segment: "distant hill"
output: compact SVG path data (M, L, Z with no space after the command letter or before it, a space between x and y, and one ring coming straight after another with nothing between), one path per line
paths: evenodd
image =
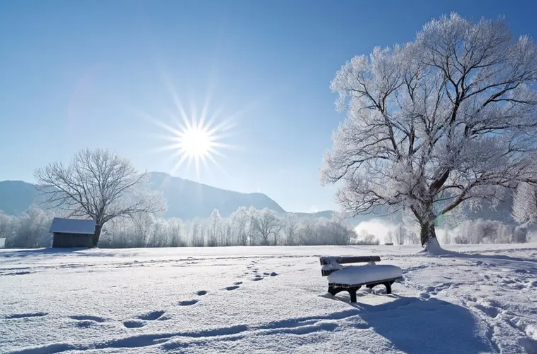
M168 210L165 216L186 219L198 217L202 218L210 216L214 209L218 209L222 216L228 216L241 206L248 207L252 206L258 209L268 208L278 213L285 213L284 209L276 202L264 194L260 193L242 193L221 189L162 173L152 172L149 177L152 188L158 191L162 191L168 202ZM36 200L37 191L34 185L23 181L0 181L0 209L10 215L20 215Z
M0 181L0 210L2 210L9 215L20 215L33 203L37 195L37 191L34 185L23 181Z
M258 209L267 208L279 213L285 213L285 210L276 202L264 194L260 193L241 193L217 188L177 177L174 177L164 173L152 172L150 175L150 182L154 190L162 191L168 202L168 210L166 216L171 217L179 217L183 219L188 219L196 217L208 217L214 209L218 209L222 216L228 216L241 206L248 207L252 206Z

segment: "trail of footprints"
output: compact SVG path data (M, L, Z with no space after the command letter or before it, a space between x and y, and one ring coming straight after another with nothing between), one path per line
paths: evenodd
M249 271L246 272L245 275L253 275L252 281L258 281L262 280L266 277L271 276L273 277L278 275L278 273L274 272L264 272L261 276L259 269L256 267L257 261L253 260L251 263L247 268Z
M122 322L123 326L130 329L140 328L146 326L149 322L166 320L170 318L164 311L160 310L156 311L153 311L136 316L134 319L129 319ZM99 324L110 322L110 319L92 315L75 315L68 317L75 321L75 325L80 328L87 328ZM262 280L266 277L274 277L279 274L275 272L263 272L262 274L256 266L257 262L255 259L247 267L248 271L243 274L249 276L254 276L249 280L254 281L258 281ZM48 315L48 313L42 312L38 312L34 313L28 313L14 314L6 316L5 319L22 319L43 317ZM197 299L192 299L188 300L182 300L177 303L178 306L191 306L196 304L201 300ZM239 289L243 282L241 281L236 281L231 285L224 288L223 290L232 291ZM202 297L208 294L208 290L198 290L195 295Z
M145 326L147 321L161 320L168 319L165 315L164 311L155 311L147 314L138 316L137 319L125 321L123 323L126 328L139 328ZM266 277L274 277L279 274L275 272L265 272L261 273L257 267L257 260L253 260L247 267L248 271L243 274L249 276L254 276L250 279L253 281L258 281L262 280ZM192 306L199 303L200 299L190 299L188 300L183 300L178 302L178 306ZM232 291L239 289L243 282L244 281L236 281L231 285L224 288L223 290ZM200 290L196 292L196 296L204 296L208 294L208 290Z

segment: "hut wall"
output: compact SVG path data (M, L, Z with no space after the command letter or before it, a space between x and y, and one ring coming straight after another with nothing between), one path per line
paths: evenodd
M82 247L92 247L92 235L83 234L61 233L54 233L53 242L53 248L61 248Z

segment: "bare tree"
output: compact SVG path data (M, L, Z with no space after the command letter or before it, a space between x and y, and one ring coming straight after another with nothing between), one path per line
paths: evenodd
M283 232L285 239L285 244L289 245L293 245L297 244L297 232L299 228L299 224L298 219L295 215L291 215L286 217L284 222L283 225Z
M214 209L209 218L208 233L209 233L208 242L209 246L220 246L224 244L222 237L223 235L223 221L218 209Z
M6 240L7 247L23 248L50 247L51 239L48 231L52 218L47 212L32 204L19 218L13 218L16 222L10 238Z
M236 211L231 214L230 221L233 232L236 234L237 239L235 244L246 246L248 239L247 227L250 217L248 213L248 208L244 207L239 207Z
M321 177L323 183L343 183L338 193L338 199L344 210L355 214L371 212L379 208L386 208L395 211L408 207L420 225L421 244L429 251L439 248L435 230L435 220L463 203L474 204L484 200L498 202L501 189L514 187L518 181L537 183L536 157L537 145L537 94L534 84L537 80L537 46L526 36L514 41L503 20L482 20L475 24L455 14L428 22L419 33L415 41L388 49L376 48L370 56L357 56L340 69L331 85L332 90L339 93L339 108L347 110L348 115L333 136L333 149L326 154Z
M152 192L147 188L147 175L139 173L129 161L114 154L107 150L99 149L94 150L86 149L77 153L69 164L65 166L57 161L35 171L35 176L39 183L38 189L43 199L43 203L49 207L59 208L69 211L69 216L90 218L96 221L96 230L93 240L93 247L97 246L103 225L114 218L123 217L131 217L137 214L161 212L165 210L165 201L160 193Z
M13 235L13 234L15 227L14 222L14 218L10 216L5 214L1 209L0 211L0 239L4 239L5 243L9 246L10 239Z
M257 211L253 217L253 225L255 230L260 238L262 245L269 245L269 237L273 234L275 245L277 242L277 236L281 229L281 222L280 220L274 211L265 208L265 209Z
M384 238L384 243L387 244L392 244L394 242L394 238L393 233L392 231L388 231Z

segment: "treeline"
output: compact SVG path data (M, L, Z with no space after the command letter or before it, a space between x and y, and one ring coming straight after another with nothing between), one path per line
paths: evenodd
M150 214L144 214L129 218L118 218L106 224L98 245L102 248L171 247L255 246L261 245L378 245L380 241L378 236L363 230L358 234L342 220L337 218L324 219L299 218L291 214L282 216L268 209L259 210L252 208L241 207L228 217L222 217L216 209L209 218L188 220L157 217ZM515 243L529 242L528 228L520 226L516 227L497 221L479 219L477 220L462 220L457 224L440 226L438 236L440 242L444 244ZM0 239L5 238L5 248L24 248L51 247L52 238L49 229L54 216L63 216L32 206L20 216L9 216L0 211ZM398 245L419 244L420 240L415 225L402 223L386 235L383 242Z
M461 220L458 225L447 225L437 229L438 233L437 236L442 244L472 244L509 243L524 243L529 242L530 236L527 227L510 225L504 223L500 221L477 219L475 220ZM389 231L384 239L385 243L393 243L397 245L403 245L418 244L420 240L415 226L402 223L393 230ZM358 235L359 239L366 240L370 242L374 241L374 236L369 234L363 229Z
M448 230L445 234L443 238L444 243L467 244L492 243L527 243L529 238L528 229L524 226L519 226L507 225L499 221L478 219L476 220L468 220L461 222L460 226L459 226L453 230Z
M291 214L282 216L268 209L259 210L252 208L241 207L228 217L222 217L217 209L207 218L184 221L178 218L161 218L147 213L128 218L115 219L106 224L97 247L104 248L159 247L182 247L191 246L195 247L281 245L347 245L353 242L356 237L354 230L339 219L300 219ZM52 240L49 230L53 215L45 210L33 206L20 216L16 217L6 215L0 211L0 238L5 238L5 248L21 248L50 247Z

